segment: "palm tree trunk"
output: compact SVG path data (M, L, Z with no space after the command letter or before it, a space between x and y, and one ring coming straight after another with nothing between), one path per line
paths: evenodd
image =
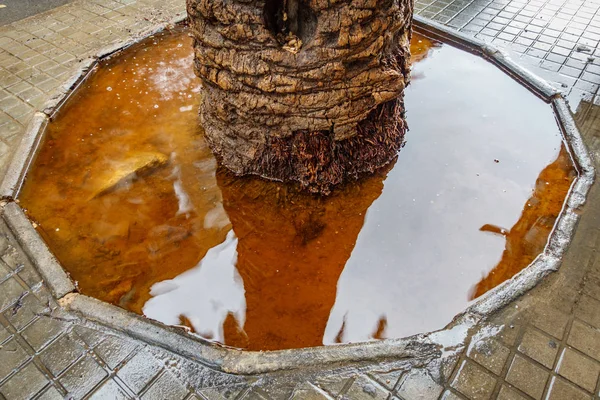
M333 185L375 170L394 159L401 146L406 129L402 93L409 79L409 47L413 2L408 0L187 0L187 7L195 43L195 69L204 86L200 112L202 126L213 151L224 165L238 175L253 174L274 180L295 181L315 192L328 193Z

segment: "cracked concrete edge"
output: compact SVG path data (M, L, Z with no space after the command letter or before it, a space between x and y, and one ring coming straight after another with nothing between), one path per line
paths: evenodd
M76 290L75 286L65 271L52 254L43 240L39 235L19 205L14 202L10 202L5 206L2 217L14 234L17 241L22 246L23 250L39 272L55 298L59 299L67 294Z
M4 199L12 199L16 197L24 180L25 174L34 158L35 158L37 148L42 137L49 119L44 113L36 112L32 118L13 156L0 186L0 197Z
M67 310L77 314L86 320L115 330L140 340L201 363L206 366L223 372L240 375L252 375L285 370L286 371L303 368L327 367L348 362L356 362L411 359L424 361L439 355L439 345L427 339L427 335L418 335L402 339L392 339L362 343L273 351L244 351L220 345L188 333L181 328L171 327L85 295L72 293L59 300L59 304Z
M415 15L413 19L415 26L420 30L431 35L436 38L482 57L490 61L508 75L530 90L535 94L548 102L554 97L560 93L557 89L542 78L533 73L512 60L508 54L492 45L472 36L468 35L449 27L423 17Z

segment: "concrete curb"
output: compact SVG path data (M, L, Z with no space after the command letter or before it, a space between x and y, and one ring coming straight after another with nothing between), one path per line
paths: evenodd
M73 283L46 245L20 207L16 203L12 202L6 205L2 217L15 236L25 253L39 272L55 298L61 298L76 289Z
M40 142L49 119L44 113L38 112L34 115L27 128L15 153L12 158L6 173L0 185L0 197L4 199L12 199L16 198L19 191L24 180L26 172L35 157L37 148Z
M579 174L569 191L562 210L543 252L527 267L512 278L480 297L468 308L457 315L452 323L442 330L401 339L389 339L371 342L302 349L258 352L243 351L219 345L174 327L170 327L81 294L70 294L75 288L62 268L52 256L17 204L11 203L6 207L4 218L50 286L55 296L63 306L90 321L111 328L225 372L244 375L302 368L326 366L347 362L376 361L387 359L426 360L441 354L441 346L431 339L441 336L466 320L479 321L513 301L538 284L545 276L557 270L572 238L579 218L578 210L584 204L594 177L594 166L564 100L558 91L543 80L516 64L502 52L481 41L419 17L415 17L414 24L417 29L446 43L460 47L490 61L546 102L551 103ZM9 173L0 187L5 198L15 199L49 118L42 114L37 116L10 166ZM92 59L70 83L70 88L46 111L52 115L66 100L94 67L98 59ZM137 42L139 38L122 42L120 47L112 46L99 52L98 57L109 56ZM148 34L152 34L169 24L162 24Z
M76 313L88 320L114 329L130 336L173 352L217 370L234 374L247 375L318 366L320 367L343 363L351 360L355 362L367 361L396 360L408 358L425 360L439 354L439 345L426 341L424 335L417 335L407 338L386 340L345 345L273 351L244 351L220 345L189 333L180 328L166 326L161 323L130 312L93 298L79 294L71 294L58 301L66 309Z

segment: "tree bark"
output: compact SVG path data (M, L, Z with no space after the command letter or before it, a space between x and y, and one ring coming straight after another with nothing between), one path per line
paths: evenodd
M222 164L238 175L253 174L274 180L295 181L312 191L327 194L333 185L377 169L394 159L402 144L406 126L404 118L403 91L409 79L410 36L413 4L410 0L186 0L195 47L195 70L204 85L200 111L201 122L212 149Z

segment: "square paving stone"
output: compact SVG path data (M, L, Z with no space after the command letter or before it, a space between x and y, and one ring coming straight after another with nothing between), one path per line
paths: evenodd
M373 372L372 374L373 378L389 390L393 390L394 388L405 371L401 369L399 370L381 371Z
M11 277L7 280L1 283L0 284L0 312L4 311L8 307L14 303L15 303L25 290L19 283L17 280Z
M437 398L443 390L443 387L433 380L433 379L427 371L423 369L413 369L407 373L402 381L398 390L398 394L404 398L419 399Z
M76 399L81 398L88 393L105 378L108 374L93 358L86 356L75 364L60 378L60 382L68 392L69 395Z
M57 376L65 370L82 355L85 350L84 348L78 340L74 338L73 334L68 334L63 336L53 343L40 354L39 358L55 377Z
M0 344L1 344L12 335L0 321Z
M330 398L327 396L317 388L309 384L304 384L299 387L295 389L290 400L327 400ZM245 396L243 398L247 400L248 396ZM207 397L207 399L212 399L212 397ZM216 397L215 399L221 399Z
M130 398L120 386L111 378L104 383L88 398L91 400L103 400L107 399L114 400L121 400ZM167 399L167 397L164 398Z
M591 396L575 386L557 377L553 377L551 382L547 400L591 400Z
M12 272L5 263L0 260L0 282L1 282L7 279L9 274ZM4 123L6 122L2 121L0 121L0 125ZM3 115L7 115L5 114L0 114ZM6 117L7 119L10 117Z
M171 399L176 400L185 398L188 392L184 384L180 382L177 378L167 371L161 375L143 395L142 400L156 400Z
M239 386L225 386L202 389L199 393L202 399L219 400L229 400L236 399L240 393L246 389L246 386L241 385ZM295 396L297 392L302 392L302 390L309 390L318 394L323 390L312 386L307 384L304 388L299 388L293 392ZM297 399L301 399L298 394ZM323 398L327 398L324 395Z
M549 376L549 373L542 368L536 365L532 362L516 354L506 377L506 381L532 397L539 400L541 398Z
M53 386L51 386L44 390L38 399L43 400L64 400L65 397Z
M34 364L31 362L21 369L0 387L0 392L6 399L15 400L23 400L31 398L47 385L48 380L37 368Z
M538 328L552 336L559 339L562 339L564 331L569 319L569 316L553 308L547 307L538 307L536 310L536 314L533 320L533 324Z
M9 341L0 348L0 381L1 381L14 371L13 370L25 362L29 357L27 353L22 347L15 339L12 339Z
M111 369L115 369L125 358L135 350L139 346L134 342L130 341L114 336L109 336L95 348L96 352Z
M336 397L342 390L346 385L351 378L345 376L327 375L321 377L317 376L312 384L318 388L323 390L330 394L332 397Z
M1 255L2 260L13 270L17 270L21 269L24 265L25 261L23 255L21 255L19 251L12 245Z
M27 284L29 288L33 288L40 284L42 280L41 276L39 275L31 264L26 263L23 269L18 272L18 276Z
M537 361L541 364L550 369L552 369L558 350L558 346L554 339L536 330L529 328L525 333L519 346L518 350L522 353Z
M528 400L514 389L504 384L501 388L496 400Z
M578 353L570 348L566 348L563 352L557 370L560 375L571 381L590 392L594 392L600 371L600 363Z
M161 366L155 358L145 350L138 353L119 370L117 374L128 386L131 389L136 393L138 393L157 375L161 368Z
M496 379L490 374L486 372L475 364L464 360L451 386L471 400L485 400L490 399L496 383Z
M600 329L600 302L592 297L585 295L583 295L580 300L575 311L575 316L580 319L592 326Z
M22 335L27 341L36 351L40 351L42 349L50 342L66 329L67 324L61 321L48 317L42 316L26 328L22 333Z
M30 293L21 299L20 307L17 309L10 308L4 312L5 316L16 329L20 330L28 324L36 317L36 313L43 311L46 307L40 302L34 294Z
M510 324L505 324L502 329L496 337L500 339L506 346L512 347L515 343L517 339L521 327L519 324L510 322Z
M445 391L441 398L441 400L463 400L463 398L448 390L446 391ZM397 400L399 398L395 397L391 399L393 400Z
M567 342L567 343L572 346L595 359L600 361L600 331L584 324L578 320L574 320Z
M356 379L352 385L343 396L350 399L363 400L386 400L389 395L389 391L383 389L380 385L369 379L363 376L361 376Z
M494 339L485 339L476 343L471 343L468 350L468 356L492 372L497 375L501 375L504 366L510 354L510 350L506 347Z
M77 324L74 328L75 333L85 342L88 346L93 347L97 346L100 342L106 339L107 335L95 329L84 327Z

